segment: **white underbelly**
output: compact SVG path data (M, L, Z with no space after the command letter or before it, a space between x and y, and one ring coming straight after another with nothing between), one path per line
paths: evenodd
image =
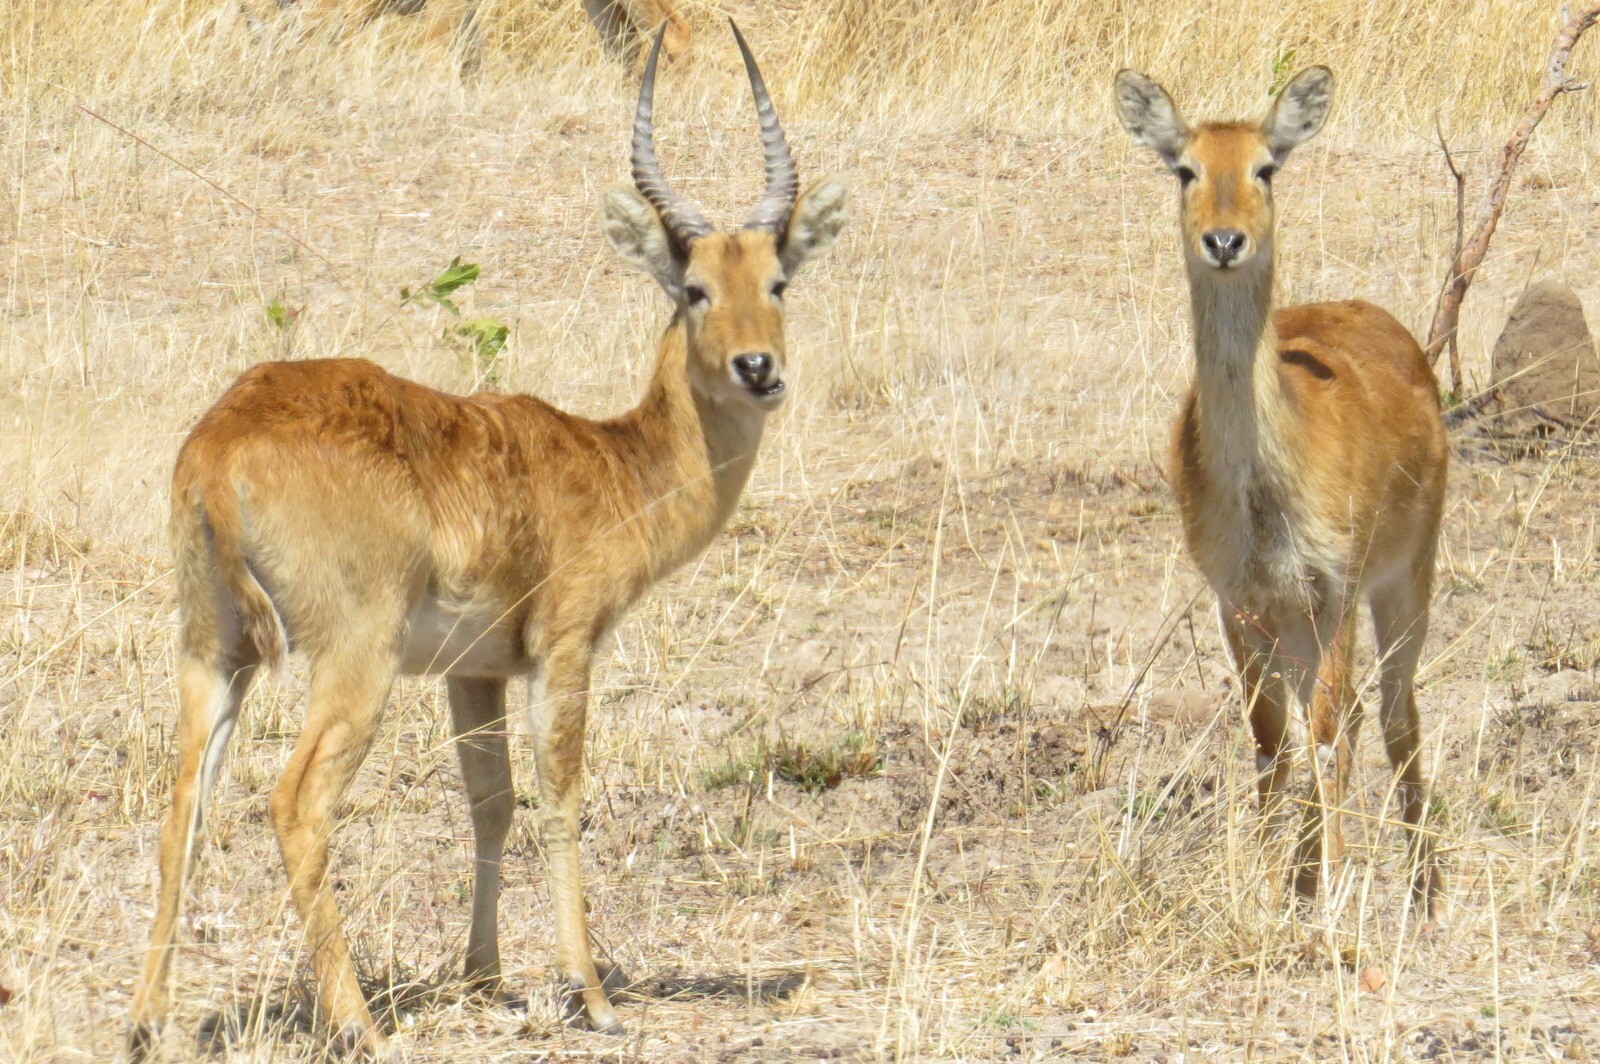
M411 620L402 661L403 672L414 674L452 673L456 675L510 677L528 673L535 665L525 654L520 632L502 616L501 611L472 604L423 599Z

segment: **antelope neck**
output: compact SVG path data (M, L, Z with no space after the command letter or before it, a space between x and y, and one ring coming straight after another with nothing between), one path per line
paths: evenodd
M1249 264L1231 271L1217 271L1191 258L1188 265L1196 361L1197 417L1201 460L1215 483L1266 480L1280 483L1290 456L1286 447L1291 412L1278 372L1277 336L1273 324L1273 267L1270 247L1263 247Z
M654 553L649 568L656 576L700 552L720 530L734 511L754 464L763 434L765 414L754 406L715 400L697 393L690 382L688 335L681 313L677 315L662 338L650 384L638 405L613 423L630 442L628 462L639 480L646 508L644 516Z

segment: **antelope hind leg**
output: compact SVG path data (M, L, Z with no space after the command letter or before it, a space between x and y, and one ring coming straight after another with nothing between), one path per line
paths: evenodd
M365 647L377 644L375 640L358 651L320 657L313 665L311 698L306 722L281 779L271 797L271 810L293 898L302 919L323 1013L344 1047L375 1059L392 1059L393 1051L374 1021L358 983L338 910L327 880L334 809L365 758L396 671L397 663Z
M160 840L160 885L150 944L133 1006L127 1049L132 1060L142 1060L155 1050L167 1011L172 961L187 880L203 830L207 803L240 707L256 670L253 665L238 669L210 664L187 653L177 669L180 706L178 733L178 766L172 801Z

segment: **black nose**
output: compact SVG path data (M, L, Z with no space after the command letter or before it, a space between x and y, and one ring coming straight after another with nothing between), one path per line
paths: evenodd
M1226 266L1240 256L1245 248L1246 236L1242 231L1232 228L1210 230L1201 237L1203 244L1215 262L1219 265Z
M742 354L733 358L732 365L739 379L747 386L753 388L760 388L768 383L773 369L774 361L771 355L766 353L756 353L754 354Z

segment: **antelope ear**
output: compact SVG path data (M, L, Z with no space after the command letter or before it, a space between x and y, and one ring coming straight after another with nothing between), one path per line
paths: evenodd
M1119 119L1136 141L1156 151L1169 168L1174 168L1190 133L1170 96L1158 83L1141 73L1125 68L1116 75L1114 83L1115 104Z
M837 179L823 178L806 190L796 203L782 241L779 258L786 276L792 277L805 262L827 250L834 242L849 220L849 196L847 186Z
M682 296L685 264L657 211L634 187L614 182L602 188L600 199L602 226L608 241L624 260L652 276L674 301Z
M1291 150L1312 137L1322 128L1331 109L1333 94L1333 75L1326 66L1312 66L1295 75L1279 93L1261 124L1262 132L1274 157L1281 161Z

